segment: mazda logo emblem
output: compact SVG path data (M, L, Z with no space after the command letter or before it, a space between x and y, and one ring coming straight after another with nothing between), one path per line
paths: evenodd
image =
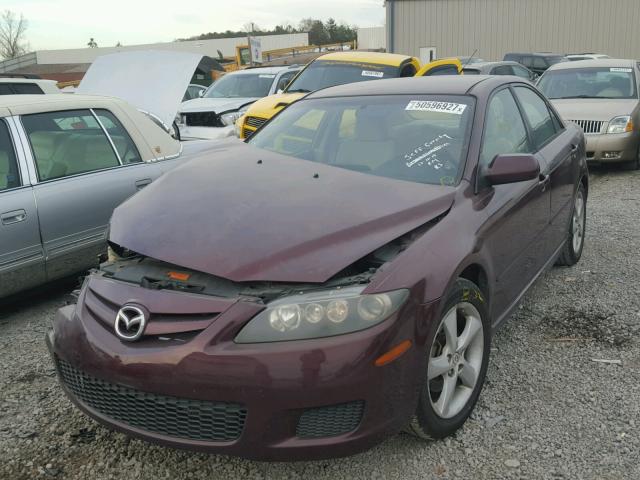
M123 340L130 341L136 341L141 337L145 329L147 321L147 315L141 308L133 305L125 305L117 313L114 326L116 335Z

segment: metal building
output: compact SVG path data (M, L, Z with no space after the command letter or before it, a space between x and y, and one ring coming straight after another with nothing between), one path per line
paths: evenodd
M614 57L640 59L640 43L638 36L640 21L640 0L385 0L387 51L418 56L423 61L450 56L469 56L477 49L477 56L489 60L501 60L506 52L527 52L582 53L586 52L605 53Z

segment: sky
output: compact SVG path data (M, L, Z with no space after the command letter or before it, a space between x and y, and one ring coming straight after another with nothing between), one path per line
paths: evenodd
M383 0L190 0L186 1L122 0L0 0L0 10L10 10L18 14L22 13L28 22L26 37L31 50L36 50L85 47L91 36L101 46L115 46L118 42L127 45L168 41L214 31L241 30L246 23L253 22L265 30L287 21L296 26L302 17L311 17L325 20L329 17L362 27L384 25Z

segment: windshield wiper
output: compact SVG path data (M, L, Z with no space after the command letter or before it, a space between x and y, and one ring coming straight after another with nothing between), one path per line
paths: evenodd
M602 97L594 97L587 95L576 95L574 96L555 97L552 99L577 99L596 98L604 98Z
M285 92L286 93L310 93L311 91L307 89L300 88L298 89L290 89Z

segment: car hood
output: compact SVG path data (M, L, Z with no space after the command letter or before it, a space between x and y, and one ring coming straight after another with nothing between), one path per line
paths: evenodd
M217 147L171 171L114 210L110 230L110 240L135 252L176 265L236 281L324 282L354 262L389 242L446 212L453 203L455 187L427 185L384 178L272 153L237 141L220 142Z
M99 56L90 66L75 93L118 97L125 100L140 110L152 113L168 126L172 124L190 81L203 56L199 54L183 52L157 51L130 51Z
M638 104L638 99L553 99L551 102L562 117L567 120L592 120L609 122L613 117L624 115L630 115L634 110Z
M255 116L269 119L282 108L292 103L305 96L307 93L282 93L268 96L258 100L252 104L246 114L248 116Z
M246 105L256 101L258 98L198 98L183 102L179 109L180 113L201 112L214 112L219 113L237 110Z

